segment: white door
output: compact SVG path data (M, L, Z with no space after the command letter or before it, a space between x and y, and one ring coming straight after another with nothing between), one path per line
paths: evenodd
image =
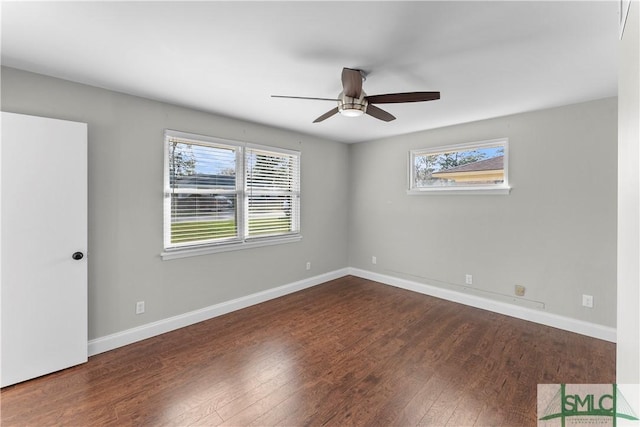
M82 363L87 361L87 143L87 124L2 112L0 149L1 169L1 218L0 237L1 275L1 386L9 385Z

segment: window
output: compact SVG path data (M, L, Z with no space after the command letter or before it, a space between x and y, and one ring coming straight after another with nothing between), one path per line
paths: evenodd
M299 176L300 152L238 142L168 130L165 133L165 191L164 214L164 246L163 259L167 259L268 244L280 243L299 239L300 183Z
M505 194L509 192L508 179L508 140L503 138L495 140L410 151L409 168L409 194L421 194L443 192L475 192Z

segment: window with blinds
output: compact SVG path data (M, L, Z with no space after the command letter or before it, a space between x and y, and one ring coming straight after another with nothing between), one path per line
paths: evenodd
M245 174L247 206L247 223L246 236L253 237L276 235L289 233L297 231L299 188L299 156L294 154L278 153L262 149L252 148L247 148L245 156Z
M166 253L195 249L247 246L262 242L271 244L283 238L299 236L300 176L300 152L243 143L167 130L165 134L165 192L164 215L164 245Z

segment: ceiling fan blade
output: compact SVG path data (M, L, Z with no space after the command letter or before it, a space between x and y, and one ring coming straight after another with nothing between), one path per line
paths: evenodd
M334 101L334 102L339 100L340 99L334 98L328 98L310 97L290 96L275 95L271 95L271 97L278 98L298 99L313 100Z
M312 122L315 123L321 122L330 117L338 113L338 107L335 107L335 108L327 112L319 117Z
M418 102L435 100L440 99L440 92L411 92L407 93L403 93L387 94L367 96L366 98L369 104L402 103L411 102Z
M366 110L366 114L383 121L388 122L396 119L396 117L395 117L389 113L373 105L369 104Z
M347 68L343 68L342 73L342 79L343 91L344 95L355 98L359 98L362 92L362 76L361 71Z

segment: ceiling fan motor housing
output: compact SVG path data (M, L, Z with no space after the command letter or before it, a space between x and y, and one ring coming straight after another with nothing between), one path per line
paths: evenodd
M340 94L338 102L338 109L341 114L348 117L355 117L360 116L366 113L368 102L365 98L366 94L362 90L360 96L361 97L357 98L347 96L342 93Z

